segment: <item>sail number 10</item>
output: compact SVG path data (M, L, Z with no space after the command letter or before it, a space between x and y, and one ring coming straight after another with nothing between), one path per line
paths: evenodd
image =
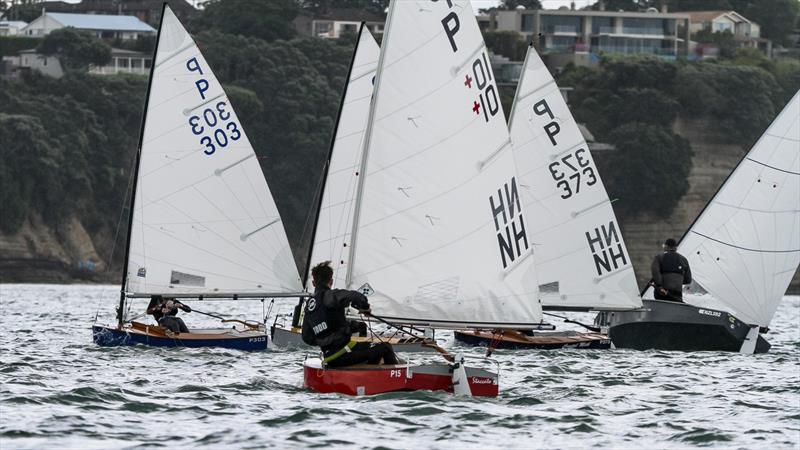
M213 155L218 148L226 148L230 142L239 140L242 134L237 123L231 119L233 115L227 109L227 103L223 101L219 101L213 108L209 107L204 109L201 114L191 116L188 121L191 130L194 135L201 136L200 142L204 147L203 151L207 155Z

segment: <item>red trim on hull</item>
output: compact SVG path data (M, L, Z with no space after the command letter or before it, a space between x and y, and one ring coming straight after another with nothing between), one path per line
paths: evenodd
M304 387L322 393L338 393L350 395L373 395L387 392L424 390L453 392L452 375L447 371L448 366L439 364L431 365L411 366L411 377L407 377L407 366L398 366L367 368L360 366L356 368L321 368L317 365L306 362L304 366ZM498 393L497 375L486 372L492 376L468 376L470 388L473 396L497 397ZM421 373L427 368L444 368L444 373Z

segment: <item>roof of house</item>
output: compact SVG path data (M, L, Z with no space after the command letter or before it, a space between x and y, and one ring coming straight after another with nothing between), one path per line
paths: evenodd
M744 17L740 14L733 11L715 10L717 11L691 11L684 13L689 15L692 22L703 22L712 21L717 18L724 15L733 15L737 16L745 21L749 21Z
M133 16L106 15L84 14L58 13L48 13L46 15L65 26L79 29L98 30L133 31L150 32L155 32L156 30L146 23Z
M10 27L12 26L21 28L25 26L29 23L22 21L8 21L0 20L0 26Z

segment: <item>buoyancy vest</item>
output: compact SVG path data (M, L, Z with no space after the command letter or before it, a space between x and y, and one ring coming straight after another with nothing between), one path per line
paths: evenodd
M330 308L325 305L324 299L334 294L332 290L323 290L315 293L315 295L306 301L301 337L306 344L319 346L325 351L332 349L337 350L348 343L350 339L350 335L345 314L345 308Z
M660 273L674 273L683 275L685 272L685 268L682 263L680 255L676 252L673 251L669 251L664 253L661 260L660 269Z

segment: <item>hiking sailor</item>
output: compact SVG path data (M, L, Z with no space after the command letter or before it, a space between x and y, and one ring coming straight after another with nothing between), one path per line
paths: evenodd
M655 299L682 302L682 285L687 285L692 282L691 273L688 261L685 257L677 252L677 243L674 239L670 238L665 241L663 248L664 252L655 256L651 265L652 279Z
M192 311L190 307L174 299L166 299L160 295L153 295L147 309L147 313L153 315L158 324L166 329L175 333L188 333L189 331L183 320L177 316L179 308L187 313Z
M364 323L346 320L345 311L351 305L363 313L369 313L370 306L366 297L357 291L338 289L331 289L333 281L333 271L328 260L315 266L312 270L312 282L315 288L314 295L306 301L302 330L302 338L305 343L318 346L322 349L325 364L331 367L339 367L361 363L380 364L382 359L384 364L398 364L391 345L384 343L357 342L351 339L353 333L358 331Z

